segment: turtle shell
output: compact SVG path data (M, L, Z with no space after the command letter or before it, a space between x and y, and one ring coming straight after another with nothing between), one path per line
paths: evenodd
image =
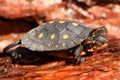
M79 22L70 20L53 20L55 21L51 21L47 23L42 24L44 25L39 25L39 26L29 31L29 32L25 34L21 40L21 42L24 46L25 47L31 50L36 51L46 51L59 50L68 49L74 47L78 45L88 37L90 32L92 31L92 28L85 25Z

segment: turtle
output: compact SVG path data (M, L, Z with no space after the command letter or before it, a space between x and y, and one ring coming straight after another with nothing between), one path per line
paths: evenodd
M82 52L85 52L86 54L90 52L91 53L93 53L101 50L107 46L109 41L108 39L107 32L107 28L104 26L98 27L96 28L92 26L88 26L83 23L79 22L80 21L68 20L54 20L42 24L36 27L29 31L20 39L10 44L3 49L4 54L5 53L8 53L10 48L14 47L21 44L26 48L33 51L43 52L46 51L61 51L68 50L69 48L70 52L72 49L73 58L76 64L80 64L80 63L84 62L85 59L82 56ZM16 57L16 56L17 55L13 56Z

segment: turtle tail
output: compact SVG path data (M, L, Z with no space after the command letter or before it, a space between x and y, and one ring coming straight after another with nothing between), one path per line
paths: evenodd
M19 40L14 42L5 47L3 50L4 53L8 53L10 48L11 48L20 44L21 44L21 39Z

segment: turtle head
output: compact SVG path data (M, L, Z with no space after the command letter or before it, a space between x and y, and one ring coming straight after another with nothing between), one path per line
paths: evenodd
M108 41L109 43L107 35L107 31L106 27L100 27L96 29L93 29L93 30L90 34L88 38L87 43L90 44L90 49L88 49L88 52L91 52L98 51L108 46Z

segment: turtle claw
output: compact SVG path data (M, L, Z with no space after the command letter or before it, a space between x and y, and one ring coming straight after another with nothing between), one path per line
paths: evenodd
M21 54L19 54L14 51L11 55L11 58L14 60L19 60L21 58Z
M78 57L76 58L75 59L75 64L78 65L84 62L86 60L82 57Z

